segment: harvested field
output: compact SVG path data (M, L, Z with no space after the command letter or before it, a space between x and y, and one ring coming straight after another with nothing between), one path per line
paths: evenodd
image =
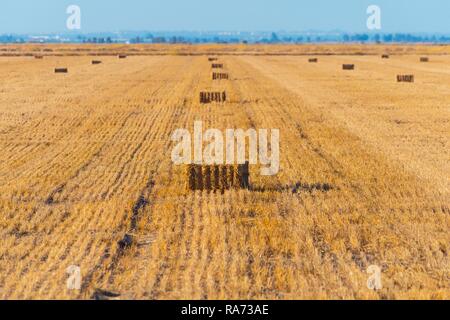
M69 56L47 56L39 61L30 56L0 57L3 78L0 95L0 299L87 299L107 296L120 299L450 299L449 251L450 247L450 57L435 47L399 47L412 55L396 55L396 47L367 48L375 55L323 55L319 64L310 64L305 56L271 55L239 55L235 47L193 48L214 55L218 49L236 53L220 57L233 80L212 81L209 56L170 55L136 56L122 61L116 57L125 49L112 46L114 52L99 57L103 63L93 67L91 55ZM176 128L192 129L195 120L202 120L206 128L280 128L280 172L275 176L260 176L258 166L250 166L250 187L231 188L231 168L202 167L202 188L197 188L198 174L190 187L186 166L174 166L170 156L173 144L169 137ZM371 264L381 266L383 288L377 292L367 289L367 269ZM67 268L74 265L81 268L82 284L80 291L66 288ZM200 103L199 92L226 93L226 107ZM290 47L281 50L330 52L335 46ZM402 85L395 81L397 75L415 74L415 83ZM52 73L55 66L65 66L71 71L63 76ZM342 72L342 64L357 63L355 72ZM152 52L153 47L135 46L139 51ZM423 54L431 56L428 64L419 62ZM362 50L343 46L336 51ZM34 47L18 47L19 51L30 52ZM50 47L53 52L63 52L61 47ZM379 58L385 52L390 54L389 60Z
M86 44L81 47L75 44L64 44L52 45L50 49L47 45L37 44L15 44L13 45L0 45L0 56L27 56L39 53L48 56L103 56L107 55L116 56L120 54L129 55L198 55L215 59L223 55L260 55L264 56L269 55L275 56L282 55L307 55L311 56L318 55L380 55L384 54L399 55L416 55L418 60L420 55L447 55L450 51L450 45L434 45L426 46L394 45L376 44L378 45L357 44L341 45L341 44L299 45L282 44L278 45L269 44L245 45L239 45L213 44L195 46L180 44L155 44L150 46L143 44L130 45L118 44Z

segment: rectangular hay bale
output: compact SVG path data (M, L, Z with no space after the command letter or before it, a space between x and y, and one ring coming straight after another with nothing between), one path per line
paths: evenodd
M205 104L213 102L226 102L227 96L225 91L221 92L200 92L200 102L201 104Z
M187 185L187 191L221 191L233 189L250 189L249 172L249 161L244 164L234 165L202 165L194 164L188 165L186 169Z
M414 81L414 75L397 75L397 82L408 82L413 83Z
M355 69L355 65L353 64L343 64L342 68L344 69L342 70L353 70Z
M215 80L228 80L229 78L229 77L228 73L219 73L213 72L212 75L212 79Z
M55 73L68 73L68 69L66 68L55 68Z

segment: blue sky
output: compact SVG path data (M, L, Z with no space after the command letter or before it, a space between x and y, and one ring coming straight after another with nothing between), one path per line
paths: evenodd
M382 12L382 32L433 32L450 33L450 0L275 0L130 0L126 1L120 0L2 0L0 7L0 33L55 32L64 32L67 18L66 9L71 4L79 5L82 13L82 32L119 31L141 31L145 30L156 31L271 31L338 30L352 32L366 31L366 10L369 4L380 5Z

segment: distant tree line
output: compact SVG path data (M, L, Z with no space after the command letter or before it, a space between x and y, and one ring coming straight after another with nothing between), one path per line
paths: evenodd
M274 44L286 43L288 44L340 42L347 43L418 43L422 42L427 43L450 43L450 35L423 35L404 33L385 33L381 34L373 33L339 33L283 34L279 35L274 32L264 36L259 35L251 36L230 36L216 35L212 34L206 37L200 37L193 35L186 35L182 36L176 35L161 35L155 36L149 33L145 34L136 34L132 35L128 34L120 36L114 35L103 36L97 35L68 35L56 37L54 35L50 36L12 35L0 35L0 43L18 43L35 42L56 43L60 42L89 43L107 44L114 43L168 43L173 44L180 43L184 44L191 43L197 44L206 43L232 44L241 43L251 43Z
M108 43L106 44L114 43L114 41L110 38L112 37L101 38L103 37L93 37L91 38L85 38L81 39L81 42L84 43L97 43L101 44Z

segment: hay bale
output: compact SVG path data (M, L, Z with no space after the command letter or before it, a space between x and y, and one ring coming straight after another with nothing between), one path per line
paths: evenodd
M227 98L226 92L200 92L200 103L203 104L207 104L213 102L226 102L226 98Z
M237 175L237 171L234 166L228 166L227 175L228 184L229 188L236 188Z
M413 83L414 81L414 75L397 75L397 82L408 82Z
M215 69L222 69L223 68L223 64L219 64L215 63L216 64L212 64L212 68Z
M309 58L308 62L311 63L317 63L318 61L318 59L316 58Z
M99 60L92 60L92 65L102 64L101 63L103 62Z
M219 73L213 72L212 75L212 79L215 80L228 80L229 78L229 77L228 73Z
M208 60L209 61L211 62L216 61L219 59L215 57L209 57Z
M118 56L119 59L123 59L127 58L127 55L124 55L122 54Z
M43 59L43 56L41 55L35 55L34 58L37 59Z
M249 182L249 163L248 161L244 164L242 164L238 165L238 177L239 187L243 189L248 189L250 185Z
M427 57L421 57L420 60L420 62L429 62L429 58Z
M250 187L249 180L249 163L247 162L244 164L235 166L231 165L198 165L192 164L187 166L186 170L187 182L187 190L192 191L221 191L240 188L247 189Z
M193 190L202 190L204 189L203 180L203 173L202 166L200 165L195 165L195 181L196 179L195 185L195 189Z
M205 166L203 171L204 185L204 189L209 191L212 190L212 181L211 177L212 173L211 166Z
M342 68L344 69L342 70L353 70L355 69L355 65L353 64L343 64Z
M382 57L382 59L388 59L391 57L387 54L383 54Z
M220 178L221 176L220 186L221 190L226 190L230 188L230 186L228 178L228 168L226 165L222 165L220 168Z
M188 180L187 187L188 190L196 190L196 174L195 165L193 164L187 165L186 172Z
M213 175L212 184L213 190L221 190L221 178L220 174L221 174L220 168L218 165L214 165L213 167L212 165Z
M54 72L57 73L68 73L68 69L66 68L55 68Z

